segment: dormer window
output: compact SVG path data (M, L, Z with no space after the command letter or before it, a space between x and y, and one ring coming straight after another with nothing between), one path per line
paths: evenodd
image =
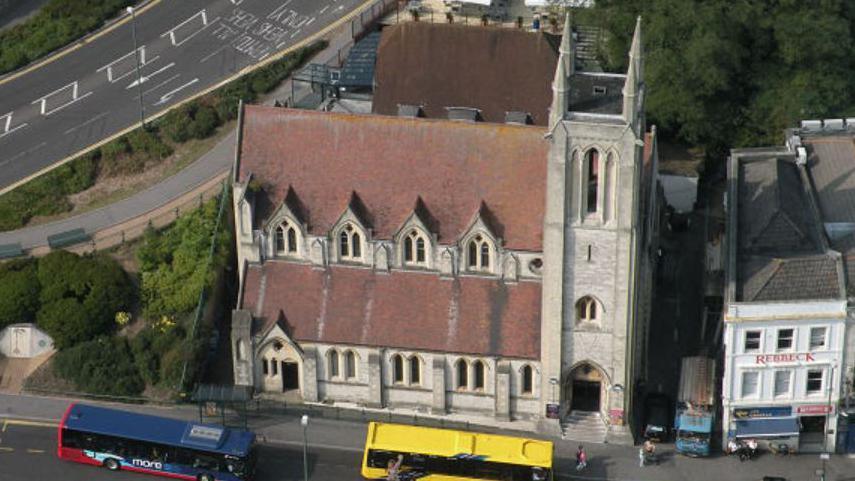
M362 237L359 231L352 224L348 224L339 232L339 255L342 260L362 260Z
M491 241L481 234L477 234L468 242L467 249L467 265L470 270L481 271L489 271L491 268L491 260L493 248Z
M427 262L427 249L428 243L426 238L418 229L413 229L405 236L403 244L403 259L405 264L416 265L425 265Z
M275 243L276 253L280 255L292 255L298 253L298 231L295 225L289 220L284 220L276 227L275 234Z

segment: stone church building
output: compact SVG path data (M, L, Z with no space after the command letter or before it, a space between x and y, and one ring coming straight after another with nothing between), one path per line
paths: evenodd
M643 109L644 87L640 29L637 25L627 75L577 72L568 24L561 42L555 70L547 126L380 115L356 115L251 106L242 109L234 171L233 198L241 287L231 332L235 383L267 393L295 392L305 402L336 403L440 413L461 413L493 419L538 421L541 429L557 430L564 424L594 419L605 432L626 432L636 381L642 379L657 224L655 137L646 131Z

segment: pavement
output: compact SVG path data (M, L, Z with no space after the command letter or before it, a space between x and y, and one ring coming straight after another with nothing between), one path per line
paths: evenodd
M251 66L270 61L278 54L314 37L342 22L359 7L371 3L365 0L153 0L131 21L126 18L38 67L0 78L0 192L59 162L71 158L89 147L117 136L138 124L142 113L149 120L187 99L217 86ZM138 82L136 52L139 52L140 78Z
M24 250L47 245L48 236L80 228L91 234L146 214L199 187L232 167L237 132L233 131L216 144L214 148L190 165L173 176L125 199L85 213L53 222L6 232L0 232L0 245L19 243ZM331 36L328 48L316 55L311 61L317 63L327 63L337 59L338 53L351 42L351 28L345 28L336 34ZM288 80L264 99L264 103L272 104L276 100L283 100L290 96L290 80ZM0 151L2 151L2 138L0 138Z
M661 465L638 467L637 448L604 444L584 444L589 456L589 467L578 473L574 468L574 453L578 442L556 440L556 478L560 480L597 481L760 481L765 476L780 476L789 481L807 481L819 479L815 472L822 465L817 455L802 455L778 457L765 453L755 460L742 463L732 457L690 458L676 455L670 445L660 445ZM63 398L0 395L0 477L0 481L7 479L57 479L51 473L64 473L62 479L117 479L110 474L87 467L62 463L51 454L55 436L54 426L70 400ZM307 432L307 443L310 456L310 478L316 480L358 480L360 456L366 433L366 423L329 419L311 418ZM250 410L249 427L258 433L263 448L259 463L259 481L278 479L299 479L303 433L299 420L301 412L297 407L290 409L274 409ZM121 405L124 409L190 420L197 419L198 413L194 406L155 406ZM842 455L833 455L827 466L828 481L855 481L855 460ZM38 463L30 463L33 458L39 458ZM43 450L41 454L27 450Z
M0 0L0 31L14 26L23 22L38 12L50 0Z

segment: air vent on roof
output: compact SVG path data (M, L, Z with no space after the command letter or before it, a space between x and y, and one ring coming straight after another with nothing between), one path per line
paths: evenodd
M467 107L446 107L448 114L448 120L470 121L473 122L482 120L479 109Z
M596 85L593 88L593 94L599 96L606 95L608 89L604 86L600 86Z
M801 122L801 128L806 131L820 131L822 128L822 120L805 120Z
M397 115L400 117L410 117L415 118L424 116L422 107L417 105L402 104L398 104L398 108Z
M855 118L846 118L846 122L847 128L849 131L855 131Z
M527 112L517 111L507 111L505 117L505 123L516 124L529 125L533 123L532 119L531 114Z
M842 119L828 119L824 120L824 130L840 131L845 129L844 120Z
M803 166L806 165L807 161L807 153L805 147L801 146L800 146L796 148L797 154L796 163Z

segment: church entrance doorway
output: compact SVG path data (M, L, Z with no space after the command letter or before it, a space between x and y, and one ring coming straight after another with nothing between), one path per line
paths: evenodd
M593 366L584 362L572 370L568 377L566 385L568 390L567 397L570 401L570 411L601 412L603 387L604 378L601 372Z
M299 388L299 373L298 364L294 362L289 362L283 361L281 365L283 388L283 392L294 390Z

